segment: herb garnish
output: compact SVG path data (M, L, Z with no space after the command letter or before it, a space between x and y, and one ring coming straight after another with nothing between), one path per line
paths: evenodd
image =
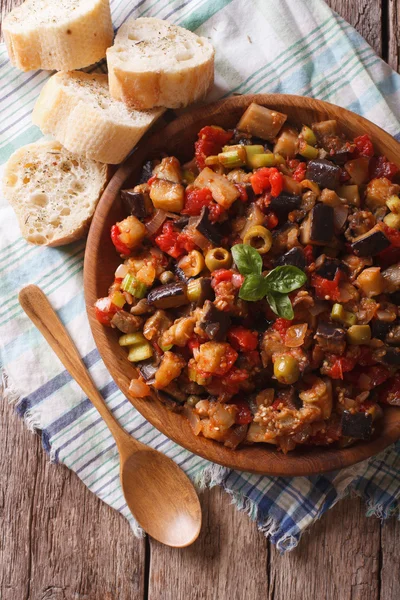
M231 250L234 261L240 273L246 277L240 289L239 296L242 299L248 301L258 301L265 297L274 313L283 318L291 321L294 317L292 305L288 295L291 292L301 287L307 280L306 274L297 267L288 265L284 266L279 266L270 271L266 277L262 276L262 259L259 253L251 246L247 244L235 244Z

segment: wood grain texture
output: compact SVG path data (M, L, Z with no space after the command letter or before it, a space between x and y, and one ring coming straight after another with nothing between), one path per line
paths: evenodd
M375 50L381 56L383 47L382 34L382 8L387 0L326 0L327 4L353 26L367 41Z
M150 541L151 552L149 582L149 600L252 600L258 598L267 598L269 586L268 572L268 543L264 536L250 522L246 515L238 512L234 506L228 504L226 495L219 487L202 493L201 500L203 511L203 527L199 538L190 548L183 550L166 549L156 542Z
M75 474L62 466L51 465L41 446L40 438L29 433L10 405L0 401L0 600L141 600L144 595L145 553L145 541L134 538L128 522L116 512L103 503L83 485Z
M360 600L379 600L379 588L380 524L377 519L365 519L365 504L357 498L349 498L336 505L321 521L314 525L312 532L307 537L299 550L279 557L275 548L271 548L271 580L269 600L299 599ZM394 595L390 600L396 600Z
M308 475L333 470L356 463L375 454L400 437L400 411L394 407L386 407L380 424L381 429L371 441L358 443L348 448L327 448L317 447L310 450L297 450L284 455L269 444L256 444L239 448L234 451L213 440L195 436L189 423L183 415L171 411L159 400L156 391L145 402L132 396L129 390L130 379L137 377L137 369L127 361L126 349L119 345L117 331L99 323L94 313L94 305L97 299L106 296L120 258L116 253L109 235L112 226L126 216L119 193L120 189L135 186L143 164L148 160L164 154L175 156L183 163L192 158L192 149L199 130L206 125L216 125L226 128L233 128L252 101L288 115L288 122L298 126L328 119L337 119L340 124L341 131L351 139L366 132L373 139L376 152L383 154L397 164L400 153L400 144L392 137L370 121L343 108L313 98L280 94L257 94L231 97L207 106L192 109L146 140L115 174L101 197L93 218L87 241L84 266L84 285L86 306L92 331L98 350L112 377L124 394L150 423L181 446L209 460L234 469L272 475Z
M388 0L388 49L387 53L389 65L397 71L399 71L400 65L400 0Z
M197 553L187 556L191 549L183 551L165 550L180 557L174 561L167 560L161 546L152 545L149 590L145 584L145 543L133 538L128 523L89 492L74 474L61 467L50 466L38 439L27 432L11 407L0 404L0 600L157 600L161 598L179 600L206 599L231 600L232 596L241 600L303 600L313 598L320 600L339 600L349 597L349 581L366 580L364 567L359 564L340 544L344 541L337 532L344 527L351 531L354 537L362 536L363 544L368 547L370 540L364 529L379 525L379 521L364 518L363 502L355 499L338 505L304 536L298 549L282 559L272 546L270 556L265 540L255 541L256 529L246 516L237 514L221 490L213 490L211 500L203 499L205 529L195 546ZM399 0L330 0L326 2L371 42L388 53L390 66L399 69L398 29ZM373 590L380 587L380 600L397 600L400 596L398 541L400 534L400 524L392 518L381 530L380 574L374 570L375 580L370 580ZM221 572L225 573L234 570L232 582L227 581L228 594L220 583L221 596L211 595L212 583L210 577ZM390 22L389 37L381 42L382 23L375 19L385 1L389 6ZM21 4L23 0L0 0L1 14L5 14L14 6ZM59 504L47 512L48 495L58 491ZM252 543L242 552L238 542L238 533L243 547L243 540L249 539ZM247 596L243 591L254 581L255 592ZM90 530L91 523L101 523L101 529ZM346 587L346 596L342 596L341 581ZM334 578L334 586L326 583L327 578ZM249 558L253 572L247 568ZM315 590L314 596L304 591ZM36 524L33 528L33 514Z

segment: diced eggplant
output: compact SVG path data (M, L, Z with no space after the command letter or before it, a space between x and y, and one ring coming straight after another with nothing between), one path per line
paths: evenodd
M270 141L274 140L282 126L287 119L287 115L267 108L259 105L255 103L251 103L241 118L237 126L238 130L247 132L264 140Z
M147 183L150 178L152 177L153 173L153 161L149 160L150 161L147 161L143 164L141 173L140 178L138 184Z
M308 162L306 174L306 178L317 183L322 188L336 189L339 186L341 170L337 165L326 159L316 159Z
M321 277L333 281L339 269L343 270L343 267L338 259L333 258L325 256L321 264L316 268L315 273Z
M182 283L173 283L169 284L163 285L153 289L148 294L147 299L147 303L161 309L173 308L181 306L188 303L186 291L186 286Z
M400 305L400 290L395 292L394 292L390 294L390 301L395 304L398 305Z
M329 157L331 161L338 165L343 165L348 161L349 161L352 155L350 151L346 149L346 147L345 146L329 154Z
M185 284L187 284L190 278L188 278L180 267L176 264L174 264L173 270L178 279Z
M284 191L278 196L272 198L269 207L279 218L286 218L289 212L300 208L302 197L299 195L292 194Z
M176 380L174 380L163 389L163 392L167 393L167 394L175 400L180 403L182 403L186 402L187 398L187 394L182 390Z
M354 414L345 410L342 415L341 426L342 424L342 435L348 437L355 438L353 439L369 440L372 434L372 415L370 414L359 412Z
M324 352L327 352L340 355L344 352L346 343L346 333L344 329L328 322L321 322L318 326L315 336L316 341Z
M231 324L231 320L228 314L217 309L213 303L207 300L204 306L203 313L198 325L207 335L211 340L219 342L223 341Z
M361 256L375 256L385 249L390 246L390 242L381 229L378 224L366 233L355 239L351 246L356 255Z
M145 194L142 192L136 192L131 189L126 189L121 191L121 199L124 207L128 215L132 215L136 217L140 220L143 220L147 215Z
M305 257L304 252L301 247L294 247L284 254L278 258L275 262L275 266L283 266L287 265L294 266L302 270L306 267L306 261Z
M167 408L173 412L181 412L183 409L183 403L170 395L165 393L166 392L157 391L157 395L159 399Z
M384 349L380 349L379 355L380 354L379 358L380 362L386 365L391 366L400 366L400 348L390 347L385 347Z
M387 343L394 346L400 346L400 324L398 321L390 324L391 326L389 331L386 337L386 343Z
M311 244L314 245L327 245L332 241L334 234L334 211L333 207L322 203L317 203L308 214L302 223L300 236L301 242L305 245Z
M198 231L205 237L214 245L219 246L221 242L222 237L215 226L210 222L209 217L209 211L208 207L204 206L201 211L200 215L193 222L191 226Z
M370 321L371 332L372 338L376 338L384 341L386 337L390 330L392 323L379 320L380 319L374 319Z
M123 310L118 310L114 315L111 320L111 324L117 328L122 332L126 334L132 333L136 332L140 330L144 320L140 317L129 313Z
M183 215L178 219L174 220L174 226L182 230L188 223L190 217L187 215Z
M382 273L382 275L385 281L385 292L390 293L400 291L400 263L392 265L385 269Z
M158 369L158 365L154 363L153 359L151 359L140 364L139 369L140 372L145 381L149 381L153 380Z

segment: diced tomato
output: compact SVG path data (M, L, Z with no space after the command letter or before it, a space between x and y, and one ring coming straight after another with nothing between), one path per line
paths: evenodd
M386 157L381 155L377 157L372 157L369 164L369 175L370 179L386 177L387 179L392 180L393 178L399 171L398 167L393 163L389 161Z
M379 401L389 405L400 406L400 373L394 376L387 381L382 387L377 395Z
M385 367L381 365L375 365L366 371L366 373L371 380L370 389L374 389L377 386L385 382L390 376L390 371Z
M273 324L273 326L274 330L278 332L282 337L284 337L288 328L292 323L292 321L282 318L277 318Z
M217 285L223 281L231 281L234 273L234 271L230 269L218 269L212 273L212 285L213 289Z
M232 403L236 405L238 409L235 419L235 423L240 425L247 424L251 423L253 419L253 415L246 400L234 400Z
M373 358L372 353L372 349L368 346L367 346L362 345L358 347L357 360L357 364L358 364L363 367L371 366L376 364L376 360Z
M384 269L400 261L400 247L390 246L379 253L379 264L383 270Z
M219 204L215 202L213 202L209 207L209 219L211 223L214 223L219 221L224 214L225 214L226 210L224 207Z
M95 310L95 315L97 319L101 324L111 326L111 320L114 314L120 309L110 301L112 300L108 297L104 297L97 300L94 306Z
M195 143L195 152L196 162L199 169L203 169L205 166L205 160L208 156L217 154L221 151L223 146L232 138L234 132L229 132L217 126L206 126L201 129L198 135L198 139Z
M248 194L246 188L243 184L237 183L236 182L235 186L238 190L240 194L239 199L243 202L247 202L249 198L248 199Z
M356 359L343 356L332 355L328 355L328 360L331 365L331 367L327 370L326 374L333 379L343 379L343 374L353 370L356 364Z
M392 246L398 248L400 247L400 230L395 229L386 225L385 224L383 229L384 233L391 243Z
M196 189L198 188L187 188L185 195L185 205L182 214L187 214L191 216L195 216L199 215L204 205L205 206L209 207L213 200L211 192L208 188Z
M273 197L278 197L283 188L283 178L282 173L272 166L272 168L264 167L254 172L250 179L253 190L255 194L261 194L265 191L270 190Z
M120 237L121 232L118 226L119 225L113 225L111 228L111 239L118 253L123 255L125 256L129 256L130 252L131 252L129 247L120 240L119 235Z
M305 249L303 249L307 264L312 264L310 263L314 262L314 249L312 245L308 244L308 245L303 248Z
M163 226L161 234L154 239L156 243L161 250L174 258L177 258L186 252L189 252L195 248L195 244L188 234L179 231L175 229L173 223L170 221L166 221Z
M323 299L327 297L331 300L339 300L340 296L339 284L341 276L340 270L338 270L333 280L329 280L322 277L314 273L311 278L311 285L315 288L315 292L318 298Z
M274 212L270 211L266 216L266 227L270 230L274 229L278 224L279 221L277 216Z
M231 327L227 335L228 340L231 344L235 350L245 352L253 351L257 348L258 342L258 334L242 326L235 327Z
M192 351L200 347L200 342L197 336L195 336L188 340L187 344L188 348Z
M226 345L223 357L217 370L215 370L213 374L217 376L222 376L227 375L238 357L238 353L228 343Z
M299 182L303 181L305 179L307 166L305 162L300 162L295 169L292 175L293 179L294 179Z
M353 140L356 146L358 156L372 157L374 154L374 150L372 142L368 134L366 134L357 137Z

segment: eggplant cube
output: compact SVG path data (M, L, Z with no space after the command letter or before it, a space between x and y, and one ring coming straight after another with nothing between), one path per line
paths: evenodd
M318 266L316 270L316 274L325 279L333 281L334 280L338 270L341 268L341 264L339 260L334 258L325 257L321 265Z
M341 171L340 167L328 160L324 159L317 159L309 161L306 173L306 178L318 184L322 188L328 188L334 190L339 186Z
M334 210L332 206L321 203L317 203L308 214L301 226L300 236L301 242L305 245L329 245L332 241L334 234Z
M121 199L125 209L126 209L128 215L132 215L136 217L140 220L142 220L147 216L145 194L142 192L136 192L132 189L126 189L121 191Z
M385 352L381 359L381 362L386 365L391 366L399 366L400 364L400 348L392 347L386 347Z
M304 270L306 266L306 261L305 256L303 250L299 247L294 247L284 254L278 258L275 262L275 266L285 266L287 265L294 266L302 270Z
M375 256L385 249L390 246L390 242L378 225L376 226L364 234L355 239L352 244L352 248L357 255L361 257L371 256Z
M315 335L315 338L318 344L324 352L336 354L340 355L344 352L346 344L346 333L344 329L328 322L320 322Z
M171 283L152 289L147 296L147 302L157 308L164 309L178 307L188 303L188 300L186 292L186 286L182 283Z
M195 229L214 245L219 246L221 242L222 237L215 226L210 222L209 217L209 211L208 207L204 206L201 211L199 216L192 226Z
M300 195L292 194L284 191L276 197L272 197L270 202L269 207L279 218L287 216L289 212L300 208L301 202L302 199Z
M342 425L342 432L343 436L363 440L369 440L372 434L372 415L360 412L352 414L351 412L344 410L341 423Z
M207 300L204 307L203 314L198 325L207 335L211 340L220 342L224 340L231 323L230 318L228 314L217 309L213 303Z

